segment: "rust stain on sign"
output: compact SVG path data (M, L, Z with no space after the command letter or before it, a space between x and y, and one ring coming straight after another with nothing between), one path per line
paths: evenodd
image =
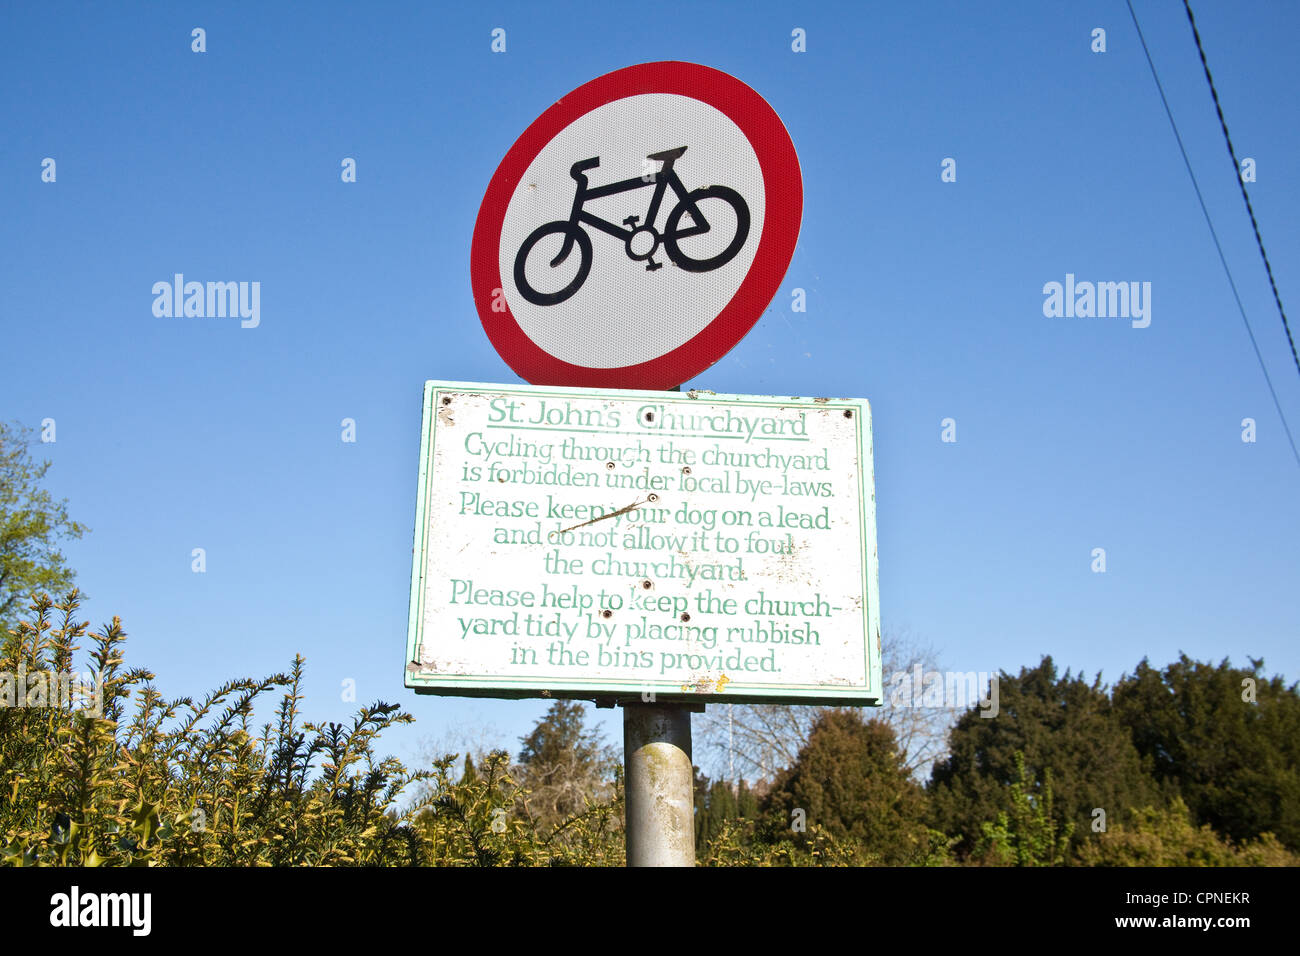
M724 673L715 681L706 675L696 678L693 682L682 684L680 689L684 692L701 694L722 693L731 679Z

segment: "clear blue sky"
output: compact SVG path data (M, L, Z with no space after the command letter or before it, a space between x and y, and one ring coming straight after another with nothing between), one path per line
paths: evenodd
M691 385L727 392L868 397L874 409L882 622L933 643L953 670L1017 670L1044 655L1112 681L1141 659L1265 657L1269 671L1300 678L1296 606L1300 561L1300 481L1122 1L1062 4L576 4L5 4L0 14L0 318L4 357L0 418L58 422L49 484L94 531L68 548L96 624L120 613L131 636L127 661L155 669L165 695L197 694L227 678L286 670L296 651L308 657L307 716L343 720L340 681L356 679L359 700L401 701L419 719L387 740L393 753L413 758L420 738L485 723L513 750L545 703L419 698L401 687L423 381L518 382L484 336L470 295L469 242L480 199L502 155L541 110L588 79L633 63L675 58L710 65L748 82L782 115L800 157L806 191L800 246L774 305L740 346ZM1198 20L1239 153L1256 159L1259 180L1249 187L1284 300L1300 318L1300 132L1295 105L1300 7L1197 1ZM1135 3L1284 408L1300 427L1300 391L1179 2ZM152 285L179 272L193 279L261 282L261 324L154 317ZM1043 287L1066 277L1152 283L1152 324L1043 316ZM342 158L356 158L358 183L340 182ZM1092 28L1107 29L1107 53L1090 52ZM207 30L207 53L191 53L191 28ZM357 420L357 443L340 442L342 418ZM944 157L957 159L957 183L939 181ZM1242 418L1258 421L1257 443L1240 441ZM940 442L940 421L956 419L957 443ZM494 27L507 30L507 53L489 51ZM207 573L190 572L194 547L207 549ZM794 287L807 289L807 312L789 311ZM793 28L807 30L807 53L790 51ZM43 158L57 160L57 183L41 182ZM1095 547L1106 548L1107 573L1089 569Z

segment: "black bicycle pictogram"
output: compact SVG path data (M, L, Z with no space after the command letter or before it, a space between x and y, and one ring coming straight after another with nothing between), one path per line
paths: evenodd
M522 243L514 263L514 283L527 301L539 306L556 305L572 297L585 282L593 261L592 243L583 225L590 226L624 241L629 259L647 262L646 271L655 271L664 265L653 258L661 245L673 264L690 272L704 272L719 268L736 256L748 236L750 217L748 206L738 192L728 187L715 185L688 191L672 167L688 148L684 146L648 155L648 159L663 163L658 172L594 188L589 187L586 171L600 166L599 156L573 163L570 172L577 185L570 219L548 222L532 232ZM539 292L528 283L525 266L529 255L542 239L553 234L562 234L565 242L549 266L553 269L563 264L577 245L581 259L576 275L563 289L549 293ZM693 258L680 249L680 240L710 232L712 227L698 204L711 198L731 205L736 219L736 234L722 251L708 258ZM626 229L584 210L586 202L648 186L655 186L643 223L640 216L629 216L622 222ZM654 227L667 187L672 187L678 203L668 214L662 234ZM691 225L682 227L682 217L689 213Z

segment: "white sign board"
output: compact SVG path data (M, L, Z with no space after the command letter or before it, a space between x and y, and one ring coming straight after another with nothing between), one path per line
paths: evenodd
M877 571L870 410L866 400L773 397L426 382L405 685L427 693L507 697L745 701L877 703L881 696Z

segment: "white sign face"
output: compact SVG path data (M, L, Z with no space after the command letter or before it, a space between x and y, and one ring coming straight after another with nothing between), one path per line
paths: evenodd
M508 697L531 696L638 699L879 703L881 692L870 408L864 399L802 399L430 382L426 386L405 685L429 693Z
M515 320L532 341L557 360L606 370L654 360L694 338L717 317L739 289L755 257L764 220L764 183L758 157L741 129L723 113L700 100L672 94L648 94L616 100L582 115L546 145L527 169L507 207L500 241L499 266L506 301ZM567 223L580 190L582 211L619 230L639 229L638 242L606 234L584 222L594 251L589 262L578 249L555 268L550 265L563 252L570 233L556 227L523 250L531 234L548 223ZM689 208L672 218L682 201L697 203L710 225L708 232L680 239L675 248L695 261L718 264L702 272L679 268L658 239L691 222ZM647 215L661 174L672 188L664 189L654 222ZM719 183L732 191L688 199L692 190ZM581 188L571 173L574 163L593 159L600 164L584 171ZM585 266L587 276L561 301L550 300L571 284ZM613 183L624 187L609 196L585 196ZM684 147L681 155L657 160L649 157ZM516 261L523 263L524 291L516 280ZM592 316L599 316L601 335L592 335Z

